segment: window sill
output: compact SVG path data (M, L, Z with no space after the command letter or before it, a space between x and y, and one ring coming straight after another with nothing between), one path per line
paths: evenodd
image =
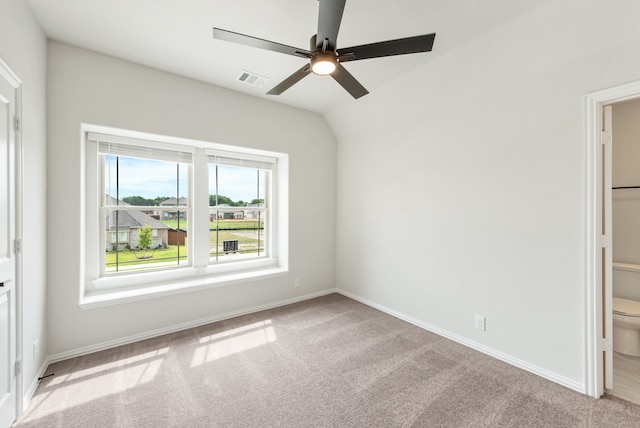
M191 268L184 270L187 275L160 284L156 283L139 284L128 288L122 288L98 289L85 292L81 297L79 303L80 308L84 310L150 299L172 295L203 290L235 284L284 276L288 274L288 269L277 266L244 271L230 272L219 275L195 275L196 269Z

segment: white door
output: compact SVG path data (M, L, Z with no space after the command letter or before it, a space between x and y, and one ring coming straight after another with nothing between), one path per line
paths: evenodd
M16 350L16 312L15 298L16 283L15 222L15 145L16 89L9 78L10 73L0 61L0 428L9 427L16 417L16 376L15 372Z
M603 250L603 326L604 376L604 385L606 389L613 389L613 352L612 347L613 333L612 322L613 276L612 265L613 261L612 228L612 150L613 141L612 128L612 105L603 106L603 127L602 132L603 148L603 216L602 233L604 237Z

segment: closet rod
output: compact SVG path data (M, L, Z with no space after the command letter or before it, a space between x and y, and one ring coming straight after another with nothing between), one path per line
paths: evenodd
M612 189L629 189L640 188L640 186L622 186L618 187L612 187Z

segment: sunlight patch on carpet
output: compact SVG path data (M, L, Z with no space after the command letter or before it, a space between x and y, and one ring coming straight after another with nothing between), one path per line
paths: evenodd
M277 340L275 332L273 328L271 320L267 320L255 323L200 338L200 346L195 350L191 364L191 368L219 359L235 354L268 344Z
M160 370L166 355L169 351L169 346L157 350L95 366L91 368L70 373L57 375L46 386L46 394L41 397L35 397L33 405L39 407L40 417L47 416L60 411L58 405L63 402L65 408L74 408L110 396L114 396L148 383L153 381Z

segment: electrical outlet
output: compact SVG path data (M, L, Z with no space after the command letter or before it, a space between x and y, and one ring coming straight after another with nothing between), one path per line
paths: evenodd
M39 348L39 343L37 339L33 344L33 360L34 362L38 360L37 359Z
M294 283L294 288L300 288L301 284L301 278L297 277L299 278L295 278Z
M486 317L479 315L476 314L475 317L475 328L485 331L486 329Z

